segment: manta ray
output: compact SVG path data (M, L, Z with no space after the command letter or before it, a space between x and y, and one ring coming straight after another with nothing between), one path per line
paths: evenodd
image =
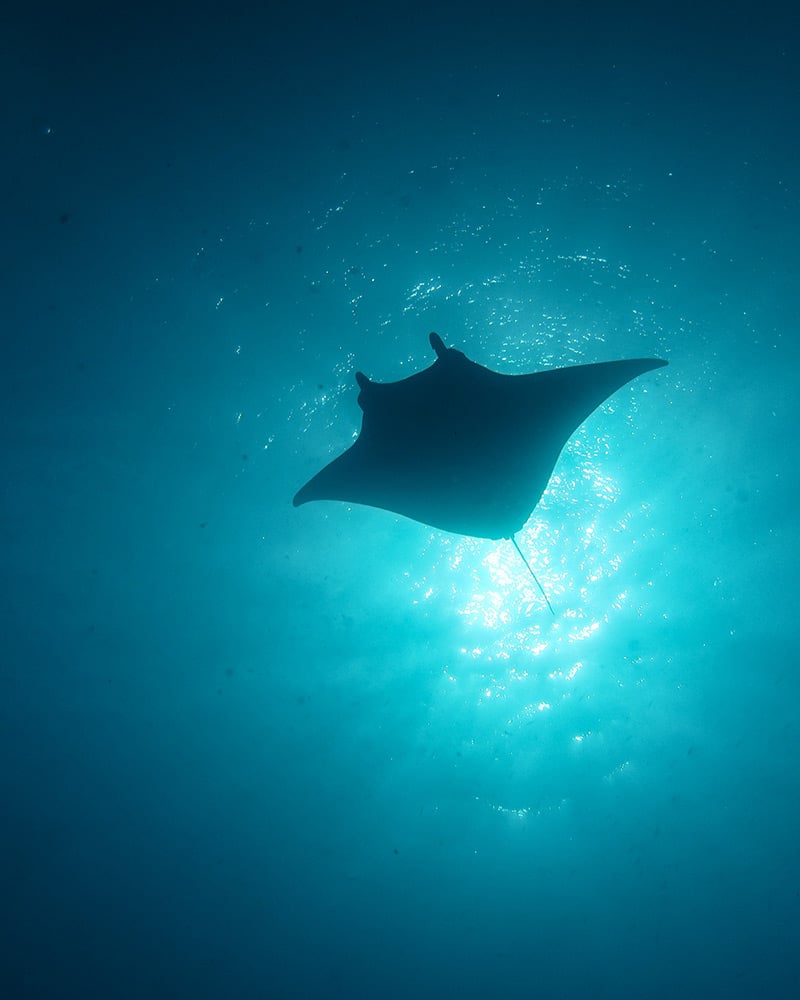
M361 430L353 445L313 476L293 497L294 507L316 500L335 500L381 508L446 531L492 539L510 538L546 598L515 537L540 501L563 447L582 422L617 390L639 375L666 365L664 360L649 358L601 362L516 375L498 373L471 360L460 351L446 345L435 331L429 339L437 358L430 367L397 382L378 383L357 371L358 403L363 413Z

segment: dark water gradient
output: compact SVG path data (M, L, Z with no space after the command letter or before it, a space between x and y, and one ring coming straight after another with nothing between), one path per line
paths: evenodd
M798 19L782 5L497 5L346 4L289 8L64 6L5 17L0 45L3 95L2 389L2 655L0 659L0 993L11 998L735 997L798 996L800 922L797 603ZM292 510L292 493L357 430L354 368L388 380L430 364L429 329L483 363L508 371L637 355L669 357L670 367L626 391L579 433L522 541L558 612L552 621L509 545L456 539L377 512L325 504Z

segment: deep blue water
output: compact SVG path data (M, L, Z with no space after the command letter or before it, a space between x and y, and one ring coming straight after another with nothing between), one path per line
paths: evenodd
M780 5L571 5L563 13L530 4L344 4L270 12L236 7L115 10L64 5L6 18L0 40L3 102L2 377L2 660L0 664L0 994L15 998L430 998L797 997L800 993L800 808L797 623L799 106L798 17ZM292 509L292 494L359 430L355 369L386 381L429 366L431 329L480 363L510 373L636 356L664 356L670 366L632 382L581 426L520 539L557 612L551 616L510 544L449 535L378 510L328 502Z

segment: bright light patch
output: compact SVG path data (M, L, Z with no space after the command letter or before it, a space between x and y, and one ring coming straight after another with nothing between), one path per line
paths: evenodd
M631 761L627 760L621 763L606 775L605 776L604 780L608 782L612 781L621 776L632 772L632 765Z
M568 640L570 642L574 642L583 641L589 638L592 634L598 630L601 622L593 621L574 631L569 635Z
M579 661L574 664L569 670L565 671L558 669L552 672L548 675L551 680L560 679L568 681L574 680L574 679L583 667L583 663Z

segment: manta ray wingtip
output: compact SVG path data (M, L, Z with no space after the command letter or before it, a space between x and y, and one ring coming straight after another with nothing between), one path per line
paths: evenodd
M447 350L447 348L439 335L435 332L431 332L429 336L430 343L438 358L443 358Z

